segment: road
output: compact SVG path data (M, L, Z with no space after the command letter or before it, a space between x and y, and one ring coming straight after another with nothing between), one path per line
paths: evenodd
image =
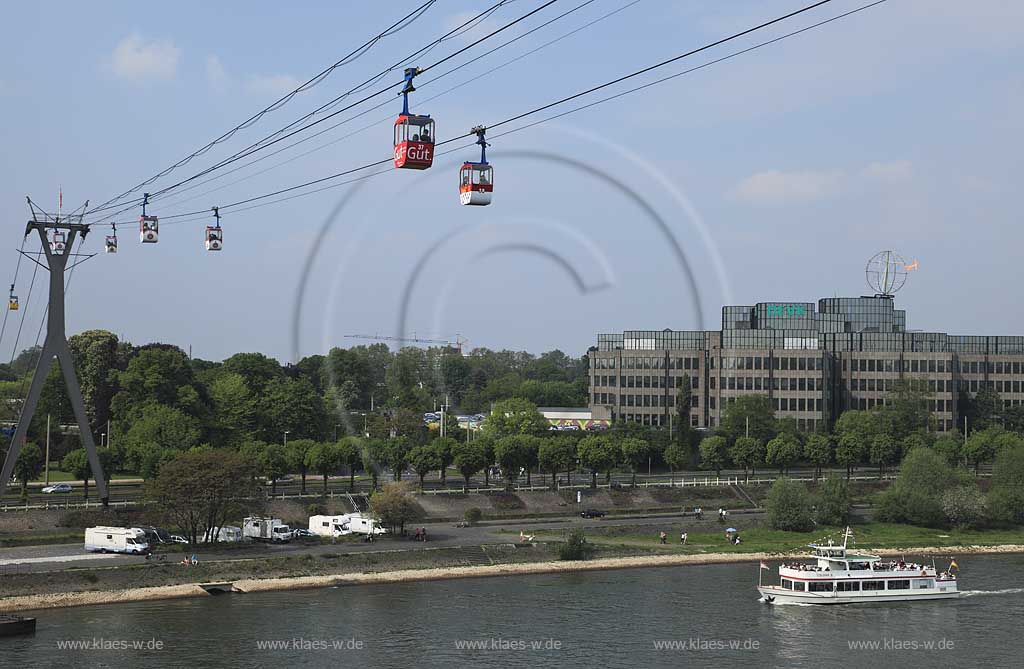
M453 523L424 523L429 541L421 543L405 538L383 538L371 543L345 541L335 544L305 543L297 541L285 545L257 544L241 549L197 549L195 553L200 561L253 559L267 557L333 553L350 553L397 550L423 550L448 547L517 542L520 530L528 534L539 529L560 530L628 525L651 527L652 536L663 529L667 532L685 526L692 531L695 527L718 529L718 522L712 518L699 521L681 513L628 515L597 519L586 519L569 516L553 519L534 520L488 521L472 527L455 527ZM70 544L0 548L0 573L15 573L61 571L68 568L97 568L146 563L145 557L138 556L85 553L81 543ZM761 514L736 512L733 522L740 523ZM180 553L167 553L166 560L179 561L184 555Z
M74 492L63 494L45 494L41 492L42 483L30 483L29 505L49 505L79 504L83 501L82 481L69 482ZM110 502L136 502L144 497L143 479L125 479L111 481ZM681 472L670 473L637 474L637 482L666 483L670 480L715 478L714 473L703 470L692 470ZM425 479L424 490L446 489L456 491L463 489L462 476L448 475L446 486L442 486L437 475L433 474ZM294 497L301 493L301 479L296 475L277 483L275 497ZM348 476L329 477L327 489L329 495L344 495L350 491ZM322 477L307 476L306 495L313 496L323 494ZM0 502L11 505L21 504L20 491L16 485L9 488ZM357 476L355 482L355 493L370 493L372 482L369 477ZM814 468L800 467L791 469L788 475L796 477L814 477ZM621 485L631 485L632 475L628 473L613 473L612 481ZM571 483L584 486L591 479L586 472L574 472ZM538 487L550 485L550 476L535 474L532 478L533 486ZM738 469L722 469L721 478L736 477L743 478L743 471ZM470 478L470 488L485 488L486 484L483 476ZM877 476L877 470L865 468L855 471L858 476ZM90 482L89 499L94 502L98 501L94 485ZM501 489L503 482L490 478L490 489ZM418 477L406 474L402 479L418 485ZM757 475L776 476L776 471L763 472L759 471ZM382 483L392 480L389 474L378 479ZM519 481L522 487L527 483L524 478ZM558 476L564 485L565 474ZM271 485L265 484L265 489L270 493ZM843 476L846 471L832 470ZM605 483L603 475L598 482Z

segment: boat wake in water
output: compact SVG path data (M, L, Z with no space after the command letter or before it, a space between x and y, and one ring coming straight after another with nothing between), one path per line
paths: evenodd
M981 590L974 590L962 591L960 596L965 597L983 595L995 595L1018 594L1024 593L1024 588L1007 588L1009 589L991 590L993 591Z

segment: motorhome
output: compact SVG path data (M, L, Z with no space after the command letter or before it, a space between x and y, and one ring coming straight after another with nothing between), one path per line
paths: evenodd
M278 543L285 543L290 541L294 536L290 527L279 519L275 518L246 517L243 522L242 534L243 538L261 541L268 541Z
M111 553L144 554L149 552L150 548L144 530L137 528L129 528L98 526L85 529L84 550L91 552Z
M349 528L349 522L351 518L351 514L328 516L330 515L315 515L310 517L308 527L309 531L319 536L334 537L346 535L352 532Z
M360 514L354 514L349 517L348 528L352 533L371 535L379 535L387 533L386 529L382 527L378 519Z

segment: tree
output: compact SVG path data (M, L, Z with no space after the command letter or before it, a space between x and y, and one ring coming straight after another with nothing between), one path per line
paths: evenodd
M769 525L774 529L787 531L804 532L811 530L814 524L811 500L804 484L780 476L773 484L768 494L766 503Z
M1004 522L1021 524L1024 520L1024 445L998 452L995 459L988 504L993 519Z
M458 442L450 437L440 437L433 440L430 445L434 450L437 456L437 463L439 472L439 476L442 487L446 486L446 475L447 467L453 463L453 450Z
M340 464L348 470L349 480L349 492L354 491L354 484L355 472L362 462L361 454L362 450L361 444L362 438L350 436L339 440L336 445L337 456Z
M512 490L520 474L520 471L526 467L531 457L530 453L533 448L533 439L528 435L519 434L500 438L495 442L495 456L506 482L506 490Z
M390 430L393 435L406 437L412 446L420 445L428 442L429 436L429 431L424 423L422 414L414 412L408 409L397 409L391 416L388 422ZM456 426L458 421L452 417Z
M105 425L110 418L110 405L117 388L117 372L120 368L119 343L117 337L112 333L102 330L89 330L72 336L68 340L87 415L90 417L90 424L95 427Z
M436 449L431 445L421 445L413 448L409 453L408 457L410 465L419 477L419 489L423 490L425 476L434 470L440 468L440 459Z
M236 374L243 378L247 386L254 395L258 396L264 392L272 380L283 378L284 373L279 362L260 353L238 353L226 359L221 365L224 372Z
M743 436L736 439L733 445L729 450L729 456L734 463L743 467L746 479L748 469L753 470L756 474L756 467L765 460L765 445L754 437L747 437Z
M935 440L933 447L934 451L938 454L951 466L955 466L960 463L962 456L962 451L963 439L957 436L945 435Z
M38 477L44 468L43 456L42 452L36 444L32 443L25 443L22 448L14 466L14 473L21 485L21 496L23 501L27 502L28 498L28 482Z
M185 451L199 444L202 437L202 430L198 419L175 407L157 403L151 403L146 405L137 405L130 413L127 418L116 425L115 444L125 453L125 464L130 471L138 471L144 452L151 449Z
M453 463L464 479L464 492L468 493L470 478L487 466L487 454L484 448L474 441L456 443L452 448Z
M845 466L847 479L849 479L853 468L865 459L868 449L868 443L863 435L855 431L852 431L841 434L839 437L835 453L835 457L837 464Z
M982 431L999 424L1001 420L1004 405L1000 396L991 385L985 384L980 388L973 399L969 399L967 407L968 427L970 432Z
M485 486L490 486L490 472L491 466L495 461L494 448L495 440L494 436L482 431L474 436L474 440L484 451L487 464L484 468Z
M700 465L702 469L715 469L717 477L720 477L721 469L726 465L728 453L726 439L721 436L712 436L702 440L699 447L701 460Z
M979 470L981 463L993 460L997 449L997 439L1003 432L1001 427L990 427L971 434L963 448L963 454L969 461L973 462L976 476Z
M484 429L498 437L517 435L526 435L541 436L548 433L550 425L546 418L538 411L537 406L528 400L519 398L509 398L495 403L492 413L485 419Z
M591 488L596 488L597 482L597 475L599 471L608 471L615 466L618 456L616 446L609 437L602 435L588 435L580 440L576 448L576 452L582 466L588 468L591 473Z
M376 491L370 496L370 512L380 520L382 524L389 526L393 532L404 534L404 527L406 523L415 520L421 516L422 512L409 492L406 484L399 482L385 484L382 490Z
M779 467L780 473L787 471L800 457L802 450L800 443L794 436L788 433L781 433L776 437L768 442L766 449L766 464Z
M301 494L306 494L306 478L308 471L306 457L309 451L316 446L316 442L311 439L293 439L288 442L287 447L284 452L289 468L292 472L298 471L301 476Z
M926 381L906 378L897 380L888 395L886 405L879 410L879 422L887 427L892 439L899 444L909 435L916 432L931 432L932 426L929 397Z
M567 534L565 542L558 545L557 552L560 560L567 561L589 559L595 552L595 547L587 542L582 528L571 529Z
M693 396L689 374L677 377L677 386L675 402L675 412L674 437L678 444L688 444L690 437L691 428L690 419L692 407Z
M680 471L685 469L690 460L690 452L689 445L681 442L674 442L667 447L664 453L664 459L670 470L670 483L674 484L674 471Z
M285 455L284 446L277 444L268 444L262 451L259 461L259 471L261 475L271 481L271 493L276 496L276 483L278 479L288 473L288 461Z
M809 435L804 445L804 456L806 460L814 464L816 468L815 478L821 477L822 467L828 465L832 460L835 447L830 435L819 433Z
M163 466L157 477L146 484L146 496L174 525L181 529L191 544L197 544L201 536L214 537L228 520L251 512L256 506L257 485L254 480L254 465L237 453L223 450L183 453Z
M899 447L892 434L886 431L880 431L875 436L871 443L869 454L871 464L878 466L879 470L879 480L883 477L886 465L894 464L899 459Z
M308 380L281 377L269 379L262 394L259 409L260 436L267 442L277 442L282 440L285 432L295 439L307 438L317 440L324 439L326 430L327 410L323 397L317 393Z
M850 498L847 481L835 475L830 475L822 482L819 492L818 498L816 519L818 523L823 525L842 526L847 524L849 520L850 504Z
M755 394L737 398L735 402L731 402L727 406L717 433L725 437L732 442L740 436L751 436L766 443L776 435L777 425L774 415L774 406L767 395Z
M364 471L371 476L371 480L372 490L377 490L378 486L378 481L381 470L380 463L381 459L381 452L383 448L383 439L366 439L360 441L360 457Z
M629 466L632 476L631 486L636 488L636 475L638 468L648 461L651 453L651 448L646 440L635 438L627 438L619 442L620 459Z
M92 470L84 447L70 451L63 459L61 465L63 470L71 474L74 478L82 480L84 488L84 498L88 500L88 480Z
M557 471L567 471L574 464L576 445L574 440L562 435L542 438L538 451L538 461L540 470L551 474L552 489L557 489Z
M382 453L385 464L391 470L394 481L401 481L403 473L408 464L408 455L410 448L410 440L403 436L397 436L393 438L383 440L382 445Z
M340 460L340 453L335 444L329 443L318 443L306 453L306 463L308 470L313 472L322 476L323 480L323 495L327 494L328 479L329 475L337 472L341 465Z
M253 438L256 430L258 401L240 374L227 372L219 374L209 387L209 391L214 410L215 420L216 442L225 446L235 446L242 441Z

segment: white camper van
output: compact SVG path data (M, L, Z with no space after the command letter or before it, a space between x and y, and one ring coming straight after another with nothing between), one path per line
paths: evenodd
M242 528L235 526L222 526L214 538L203 538L204 542L216 541L217 542L239 542L243 540L243 535ZM212 535L213 530L211 528L208 532Z
M348 528L352 533L371 535L381 535L387 533L386 529L382 527L378 519L360 514L354 514L349 517Z
M86 551L92 552L111 553L144 554L149 552L150 548L144 531L138 528L127 528L99 526L86 529L84 547Z
M244 538L260 541L265 541L287 543L293 538L293 533L289 526L283 523L280 519L272 518L248 517L243 520L242 534Z
M308 527L309 531L319 536L334 537L352 534L348 526L351 516L350 514L332 516L324 515L317 515L309 517L309 523Z

